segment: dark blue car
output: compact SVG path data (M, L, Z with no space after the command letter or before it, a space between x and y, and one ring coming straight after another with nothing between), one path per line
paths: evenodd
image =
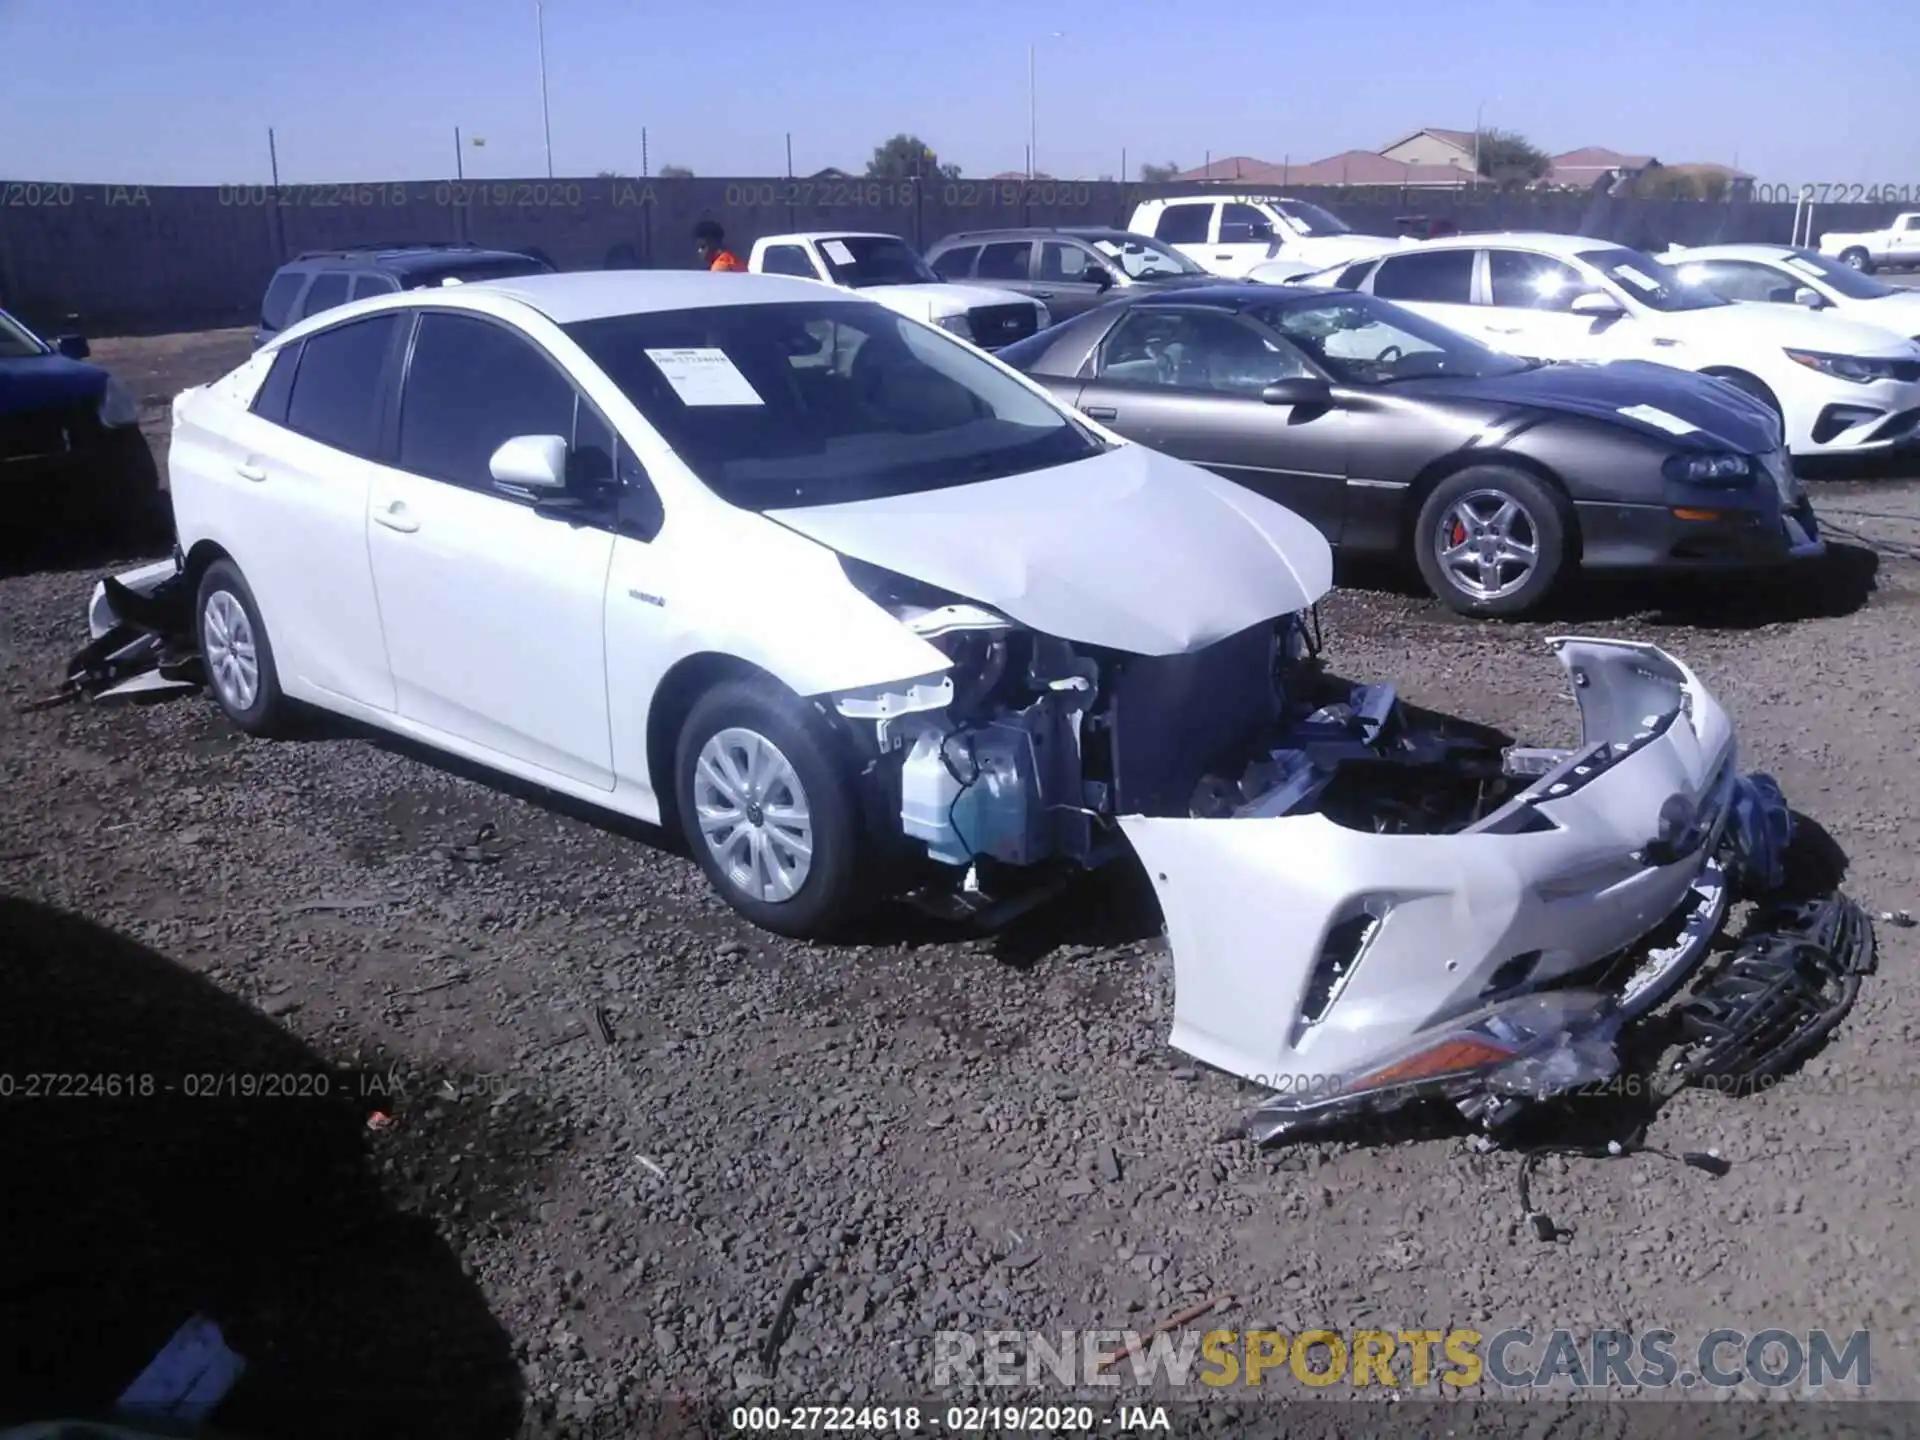
M16 515L42 516L98 532L131 533L150 527L165 513L155 464L139 428L138 404L132 394L103 368L86 362L88 341L74 334L49 343L5 311L0 309L0 485L8 509Z

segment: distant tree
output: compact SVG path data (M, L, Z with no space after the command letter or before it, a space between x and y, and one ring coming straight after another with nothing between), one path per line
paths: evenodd
M1493 129L1480 131L1477 141L1479 173L1503 188L1518 188L1543 177L1551 169L1551 157L1516 132Z
M1727 199L1730 185L1728 176L1723 172L1711 170L1701 171L1673 170L1656 164L1640 174L1632 188L1635 195L1643 198L1721 201Z
M939 178L956 179L961 175L958 164L941 164L932 148L917 136L902 132L893 136L875 149L866 169L866 178L877 179Z
M1180 167L1175 161L1163 164L1143 163L1140 167L1140 181L1147 183L1163 183L1171 181L1180 173Z
M672 164L662 165L659 171L659 178L668 179L688 179L695 178L695 172L690 168Z
M602 169L597 172L597 178L626 178L619 172L608 169Z

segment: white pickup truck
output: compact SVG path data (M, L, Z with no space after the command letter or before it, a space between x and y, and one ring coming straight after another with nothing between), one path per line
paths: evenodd
M1275 283L1415 242L1405 237L1392 238L1358 234L1330 212L1310 202L1269 194L1211 194L1155 198L1139 203L1126 230L1155 237L1214 274L1230 278L1248 278Z
M1818 247L1821 253L1834 256L1854 269L1869 273L1880 267L1920 267L1920 211L1898 214L1886 228L1871 232L1827 232L1820 235Z
M1053 323L1045 304L1015 292L944 282L904 240L895 235L855 232L806 232L758 239L752 248L747 267L750 272L795 276L854 290L901 313L939 327L990 352L1016 342Z

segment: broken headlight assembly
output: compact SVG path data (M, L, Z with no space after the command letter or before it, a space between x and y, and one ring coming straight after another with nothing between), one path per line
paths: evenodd
M1476 1092L1494 1099L1542 1100L1612 1078L1619 1068L1614 1043L1623 1019L1612 997L1593 991L1564 990L1539 992L1509 1000L1421 1033L1401 1049L1360 1072L1334 1077L1312 1077L1320 1083L1281 1089L1253 1109L1246 1126L1247 1136L1263 1144L1317 1122L1391 1110L1420 1095L1460 1099Z

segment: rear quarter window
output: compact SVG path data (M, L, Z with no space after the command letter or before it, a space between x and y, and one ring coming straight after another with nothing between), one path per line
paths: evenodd
M350 276L347 272L329 271L318 274L308 288L302 308L302 318L309 317L344 303L348 297Z
M282 271L273 278L264 296L261 312L261 324L265 329L278 330L288 325L293 305L308 277L304 271Z
M402 317L390 311L368 319L348 322L306 337L287 405L286 427L324 445L361 457L373 457L379 449L385 363Z

